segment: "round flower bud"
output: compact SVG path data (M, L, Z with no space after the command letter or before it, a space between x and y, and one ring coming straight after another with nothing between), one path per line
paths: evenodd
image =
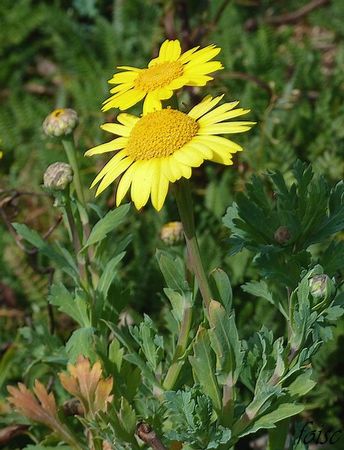
M47 116L43 123L43 129L46 135L53 137L57 137L66 136L70 134L75 128L78 122L78 117L76 112L72 109L66 108L68 109L57 109L55 110Z
M333 282L328 275L324 274L320 274L322 275L317 275L310 278L309 282L310 292L314 299L318 300L321 299L325 300L330 298L334 295L335 291L335 286Z
M44 174L44 188L51 190L64 190L72 182L73 178L73 172L71 167L69 164L62 162L55 162L49 166L46 170Z
M174 245L180 244L183 240L183 227L181 222L175 221L174 222L170 222L164 225L161 229L160 233L160 237L164 243L171 246Z
M282 245L287 244L291 237L291 235L289 229L285 226L281 226L275 231L274 236L274 238L277 243Z

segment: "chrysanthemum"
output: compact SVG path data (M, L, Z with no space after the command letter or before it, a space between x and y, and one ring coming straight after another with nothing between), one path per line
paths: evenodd
M179 40L166 40L161 46L158 57L150 61L147 68L143 69L125 66L119 66L123 71L114 75L108 83L117 85L109 91L114 94L104 102L103 111L113 108L117 108L124 110L129 108L144 98L144 113L148 110L157 109L161 108L161 100L169 99L173 95L173 91L184 86L203 86L209 81L213 79L209 74L223 68L219 61L210 61L222 50L213 44L201 49L196 47L182 53Z
M218 135L244 132L250 129L254 122L240 121L230 122L226 120L248 113L249 109L235 108L239 102L226 103L215 108L223 96L214 98L208 97L191 109L188 114L171 108L162 109L146 113L142 118L124 113L119 114L117 123L109 123L102 125L103 129L121 137L104 144L99 145L87 151L87 156L118 150L117 154L107 163L94 180L91 187L100 182L96 195L104 191L117 177L122 176L117 188L116 203L119 205L131 186L131 197L137 209L143 207L151 196L152 205L158 210L162 208L167 194L169 185L182 177L190 178L193 167L199 167L205 159L227 165L232 165L232 154L242 150L241 146Z

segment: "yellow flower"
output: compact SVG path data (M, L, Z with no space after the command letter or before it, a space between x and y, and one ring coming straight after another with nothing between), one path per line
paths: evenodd
M242 121L228 122L227 120L250 112L241 108L234 109L239 102L226 103L215 108L223 96L214 98L208 97L192 108L188 114L170 108L149 112L140 118L126 113L119 114L118 119L119 123L109 123L102 125L103 129L121 137L104 144L99 145L87 151L84 155L89 156L119 150L100 172L93 182L91 187L100 182L96 194L97 196L118 177L123 174L117 189L116 204L120 204L131 185L131 197L137 209L143 207L151 196L152 204L157 210L161 209L165 200L170 182L174 182L182 177L190 178L193 167L199 167L205 159L227 165L232 165L232 154L242 150L241 146L218 135L244 132L250 129L254 122L246 122Z
M173 95L173 91L184 86L203 86L209 81L213 79L208 74L223 68L222 64L218 61L210 61L222 50L213 44L201 49L196 47L182 53L179 40L166 40L161 46L158 57L150 61L148 68L142 69L125 66L119 66L123 71L114 75L108 83L118 85L110 90L113 95L104 102L103 111L113 108L117 108L124 110L129 108L144 98L144 102L143 111L158 109L161 107L161 100L169 99Z

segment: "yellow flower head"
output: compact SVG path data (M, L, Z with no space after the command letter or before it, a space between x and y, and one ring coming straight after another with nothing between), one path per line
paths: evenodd
M173 94L174 90L179 89L183 86L203 86L209 81L213 79L208 74L223 68L222 64L218 61L210 61L222 50L213 44L201 49L196 47L182 53L179 40L166 40L161 46L158 57L150 61L147 68L141 69L125 66L119 66L123 71L114 75L108 83L117 85L109 91L114 94L104 102L103 111L113 108L117 108L124 110L129 108L144 98L144 105L143 109L144 113L150 110L161 108L161 100L169 99Z
M158 210L162 208L167 194L169 185L182 177L190 178L193 167L199 167L205 159L227 165L232 165L232 154L243 149L240 145L217 135L245 132L250 129L254 122L241 121L229 122L230 119L250 112L241 108L236 108L238 102L226 103L216 107L223 95L215 98L207 97L187 114L175 109L169 108L148 112L140 118L126 113L119 114L117 123L109 123L102 125L103 129L120 137L107 143L99 145L87 151L86 156L119 150L99 173L93 182L91 187L100 182L96 194L97 196L112 183L117 177L122 176L117 189L116 204L120 204L126 193L131 187L131 197L138 210L147 203L150 196L154 207Z

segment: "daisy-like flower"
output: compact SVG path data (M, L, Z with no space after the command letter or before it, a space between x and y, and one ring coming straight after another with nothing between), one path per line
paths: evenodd
M169 108L148 112L140 118L135 116L124 113L119 114L117 123L108 123L100 126L105 130L120 137L107 143L99 145L87 151L84 155L89 156L119 150L99 173L93 182L91 187L99 183L96 196L105 190L117 177L122 176L117 188L116 202L118 206L131 187L131 197L138 210L147 203L150 196L154 207L159 211L163 205L168 191L169 183L173 183L182 177L191 178L192 167L199 167L205 159L227 165L232 165L232 154L242 150L241 146L218 135L244 132L250 129L254 122L242 121L229 122L226 120L246 114L249 110L237 108L238 102L225 103L215 108L223 96L214 98L207 97L187 114L175 109Z
M158 57L150 61L147 68L142 69L126 66L119 66L123 71L114 75L108 83L117 85L109 91L114 94L104 102L103 111L113 108L118 108L124 111L145 98L143 108L144 114L147 110L160 109L162 100L168 99L173 95L173 91L185 86L203 86L209 81L213 79L209 74L214 72L223 68L221 62L217 61L210 61L222 50L213 44L201 49L196 47L182 53L179 40L166 40L161 46Z

